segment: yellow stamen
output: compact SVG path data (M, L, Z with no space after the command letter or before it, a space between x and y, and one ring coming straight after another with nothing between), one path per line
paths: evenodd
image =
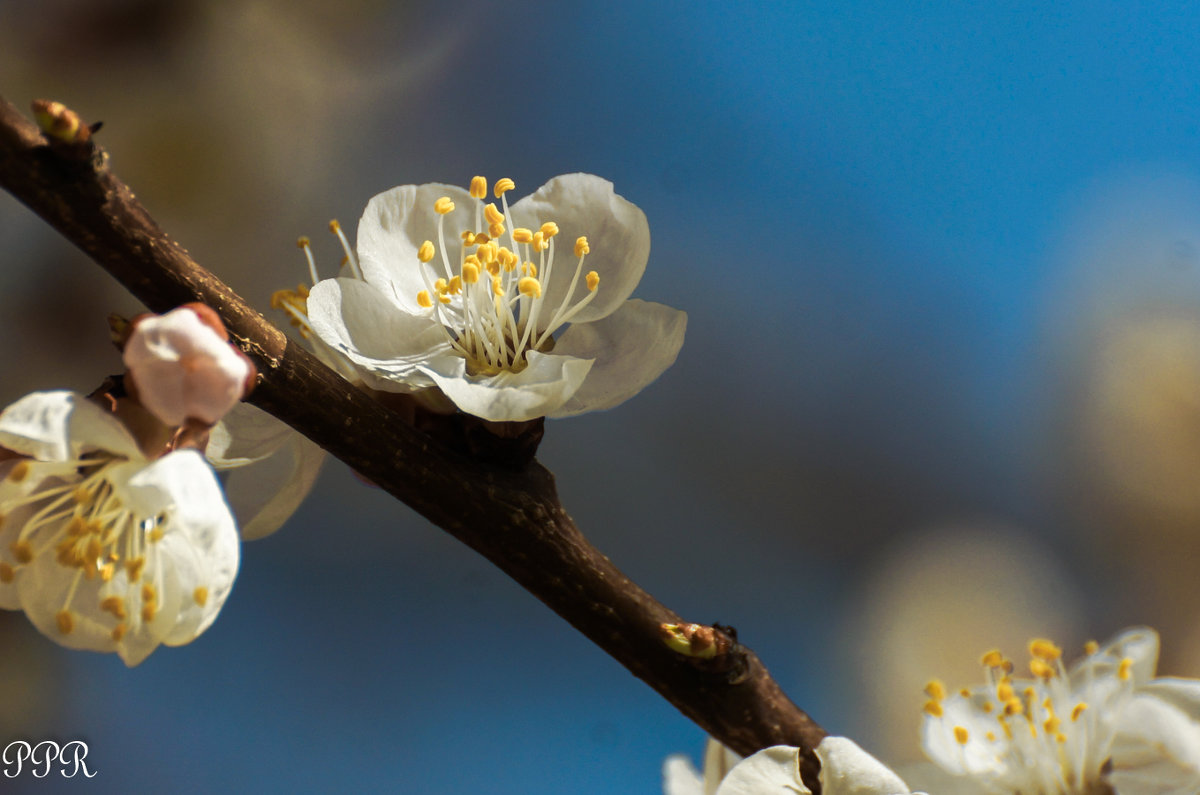
M515 242L520 243L530 243L533 239L533 235L532 231L526 228L517 227L512 230L512 236Z
M1006 681L1001 681L998 685L996 690L998 699L1002 701L1009 701L1015 697L1015 692L1011 684Z
M1131 658L1125 657L1127 658L1122 659L1118 667L1118 678L1123 681L1129 681L1131 678L1131 670L1133 662Z
M146 562L145 558L139 557L124 562L128 573L128 578L130 582L137 582L140 578Z
M434 206L435 212L441 215L445 215L455 210L455 203L448 197L441 197L435 202Z
M953 731L957 742L961 745L966 745L968 741L969 737L967 729L961 726L955 726Z
M1030 671L1036 677L1048 680L1056 675L1056 670L1050 665L1040 658L1035 658L1030 661Z
M931 700L926 702L923 708L924 712L936 718L941 718L944 713L942 705L937 701Z
M23 481L28 475L30 471L30 465L27 461L23 460L16 463L9 472L7 477L11 482L18 483Z
M147 583L142 586L141 595L144 602L154 604L157 600L157 595L155 587L151 584Z
M152 544L161 541L165 533L161 527L155 527L148 535L149 540Z
M987 667L992 668L1002 667L1004 662L1003 656L999 650L992 650L985 653L981 659L981 664Z
M423 290L418 292L417 297L417 302L420 307L425 308L432 308L432 303L428 291Z
M557 224L552 221L548 221L543 223L540 230L545 238L548 239L558 234L560 230Z
M585 235L577 238L574 248L575 256L580 257L590 252L590 247Z
M588 290L594 292L599 284L600 278L596 271L589 271L586 276L586 284Z
M504 215L497 209L496 205L492 203L488 203L484 208L484 216L489 224L499 224L504 222Z
M478 265L468 261L463 264L461 277L464 284L473 284L478 282L480 277L480 269Z
M141 612L141 616L144 622L148 623L153 621L157 612L157 609L154 603L148 603L144 604Z
M923 691L932 699L939 701L946 699L947 692L944 683L935 679L928 682Z
M340 222L336 219L331 219L328 225L331 233L336 234L341 231Z
M531 276L527 276L520 279L517 286L520 293L526 296L534 298L540 298L542 294L542 290L540 282L535 278Z
M1029 651L1032 656L1049 662L1060 659L1062 655L1062 649L1047 639L1033 639L1029 645Z
M542 231L533 232L532 239L532 246L535 252L540 252L548 248L548 244Z
M201 586L195 589L193 593L193 598L196 604L203 607L206 603L208 598L208 588Z
M499 238L505 233L505 227L503 223L490 224L488 228L488 234L493 238Z
M1099 646L1098 642L1092 640L1085 643L1084 648L1086 654L1089 655L1095 654L1099 650Z
M104 611L110 613L119 620L126 619L126 609L124 601L121 597L113 595L102 600L99 607Z
M306 236L300 236L297 240L297 246L301 249L309 247L311 243L310 239Z
M433 258L435 251L434 246L431 241L426 240L421 245L418 251L418 258L420 262L427 263Z
M496 198L500 198L504 193L515 188L515 184L511 178L502 178L494 184L494 194Z
M482 176L474 176L470 183L469 193L473 198L480 199L485 198L487 194L487 180Z
M33 558L33 549L31 544L28 540L20 539L10 545L10 550L19 564L27 564L31 562Z
M63 634L70 634L74 627L74 619L69 610L64 609L59 611L56 615L56 621L58 630Z
M112 631L110 637L115 642L120 642L128 631L128 625L123 623L117 625Z
M1088 704L1085 702L1081 702L1073 708L1071 715L1071 719L1073 722L1078 720L1082 713L1088 708Z

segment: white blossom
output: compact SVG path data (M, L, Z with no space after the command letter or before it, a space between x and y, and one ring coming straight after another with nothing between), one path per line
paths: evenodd
M0 475L0 607L24 610L37 629L57 643L72 648L117 653L130 666L138 664L160 644L181 645L192 641L214 621L233 585L240 555L237 531L213 472L196 450L176 450L149 461L131 434L113 415L75 392L56 391L29 394L0 413L0 446L7 451Z
M665 795L812 795L800 776L800 752L798 748L781 745L764 749L742 760L711 739L706 750L703 776L697 773L685 757L675 756L666 759L663 772ZM823 795L911 795L908 786L891 770L846 737L827 736L814 750L821 764L819 778Z
M955 794L1027 795L1162 795L1200 792L1200 681L1176 679L1153 679L1159 645L1157 634L1144 627L1123 632L1102 647L1091 644L1085 657L1069 669L1062 664L1062 650L1046 639L1030 642L1030 677L1013 677L1014 664L995 650L983 655L986 685L949 694L940 682L930 682L922 732L923 747L932 761L953 777Z
M314 288L277 293L272 303L288 311L305 336L315 335L318 355L326 359L335 351L344 362L337 368L375 390L408 393L493 421L522 421L544 416L563 417L616 406L645 387L674 362L684 337L686 314L662 305L629 299L647 264L650 242L646 217L636 206L614 193L612 183L588 174L570 174L553 179L533 194L509 206L507 196L513 181L500 179L493 192L500 204L488 203L484 178L475 177L469 190L438 184L400 186L371 198L358 226L357 256L334 225L346 249L349 276L319 281L310 256Z

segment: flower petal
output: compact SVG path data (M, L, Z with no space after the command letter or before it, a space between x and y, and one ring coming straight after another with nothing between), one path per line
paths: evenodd
M446 360L449 367L436 370L431 366L421 368L461 411L492 421L524 421L552 414L578 390L592 366L592 360L530 351L527 355L528 366L519 373L503 372L493 376L476 377L466 375L464 359Z
M67 391L45 391L26 395L0 412L0 446L42 461L63 461L75 458L83 451L105 450L116 455L136 459L142 458L136 442L116 418L78 393Z
M704 784L695 768L685 755L679 754L670 756L664 761L662 774L664 795L704 795Z
M353 279L325 279L313 287L307 301L310 325L321 340L347 357L369 387L383 391L404 392L431 386L431 381L418 370L418 366L451 350L446 334L435 320L429 317L410 313L373 286Z
M811 790L804 785L799 775L799 748L781 745L764 749L748 757L734 767L724 779L717 791L717 795L765 795L769 793L798 793L802 795L811 795Z
M448 257L451 266L458 266L462 232L474 224L476 201L462 187L432 183L418 186L405 184L375 196L369 201L359 222L357 234L357 252L365 280L393 297L397 304L411 314L428 316L429 310L420 307L416 299L417 293L428 288L423 270L430 284L440 277L449 279L443 263L443 254ZM434 203L443 195L455 201L456 209L445 217L445 243L449 250L444 250L437 232L439 216L433 211ZM420 263L417 252L426 239L435 244L435 258L428 264Z
M326 454L321 448L270 415L251 405L243 403L238 405L212 430L206 456L217 470L224 472L225 495L237 518L242 540L254 540L273 533L292 515L312 488Z
M816 753L822 764L820 778L824 795L908 795L910 789L892 770L866 752L850 739L843 737L828 736L822 740L816 749Z
M547 307L556 308L564 301L577 261L572 251L576 238L587 236L591 252L584 258L584 271L595 270L600 278L598 290L592 302L575 316L575 322L587 322L607 316L617 310L633 291L645 271L650 249L650 233L645 215L637 206L615 193L611 182L590 174L577 173L556 177L510 208L515 224L537 230L543 222L554 221L559 227L559 234L553 239L555 247L554 270L548 283L543 285L543 295Z
M632 299L610 316L591 323L571 325L554 346L555 354L595 359L595 363L585 382L567 402L549 416L564 417L613 407L628 399L652 382L675 361L684 339L687 313L659 304Z
M1108 780L1118 792L1157 795L1194 792L1200 777L1200 682L1193 680L1162 678L1149 683L1138 692L1121 713L1120 727L1112 748L1112 771Z

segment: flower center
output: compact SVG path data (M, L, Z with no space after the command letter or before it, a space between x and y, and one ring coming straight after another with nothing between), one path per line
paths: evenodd
M44 475L42 483L29 492L0 501L0 528L6 522L22 522L17 538L0 552L0 583L11 584L24 568L53 554L53 565L65 569L71 583L55 620L60 633L71 634L82 611L89 619L111 621L111 639L118 642L130 631L152 621L159 610L162 582L157 582L156 547L168 528L169 514L141 518L121 502L115 480L135 464L112 458L86 458L67 462L18 461L6 474L4 486L13 486L27 479ZM93 582L96 602L73 610L82 583ZM199 602L208 595L192 595Z
M452 350L466 360L467 373L475 376L521 371L528 365L527 352L551 350L555 334L567 324L595 297L600 279L596 271L583 272L583 263L591 248L585 236L577 237L572 249L576 265L565 292L550 306L545 288L563 267L560 255L556 261L558 225L548 219L536 230L514 226L506 195L515 185L508 177L495 182L492 195L501 203L487 202L487 180L476 175L468 188L475 207L459 209L449 197L440 197L431 208L437 216L437 243L427 240L420 245L415 263L425 287L414 297L442 329ZM296 290L278 290L272 295L271 306L285 311L305 339L312 334L306 307L308 288L301 284ZM451 213L473 210L473 222L447 246L446 219ZM340 240L351 277L364 280L355 254L336 219L329 228ZM304 251L313 285L319 280L308 237L301 237L297 244Z
M944 757L938 761L953 772L974 776L990 791L998 793L1020 792L1024 795L1097 795L1112 791L1101 777L1116 730L1115 721L1103 719L1115 697L1127 697L1132 691L1132 659L1109 660L1111 672L1096 673L1097 666L1086 664L1099 658L1096 644L1087 644L1088 661L1072 677L1062 665L1062 649L1048 640L1036 639L1029 644L1031 679L1013 679L1014 664L995 649L982 656L987 685L948 696L945 686L935 679L926 686L926 745L932 756L939 756L936 746L952 757L948 766Z
M438 217L438 245L425 240L418 251L418 261L428 263L438 258L442 275L433 281L424 267L420 268L427 287L415 296L419 305L432 311L454 349L467 360L467 373L493 375L504 371L519 372L527 365L526 352L546 350L553 342L553 335L595 297L600 277L594 270L584 276L584 294L577 302L571 303L579 285L585 256L591 251L586 237L578 237L572 250L577 260L569 286L557 306L549 307L542 286L550 284L554 273L558 224L548 219L536 230L514 226L505 194L515 186L510 178L497 181L492 193L502 204L484 203L487 193L486 178L475 176L468 191L474 201L474 223L462 232L456 253L446 246L445 218L457 209L449 197L438 198L433 208Z

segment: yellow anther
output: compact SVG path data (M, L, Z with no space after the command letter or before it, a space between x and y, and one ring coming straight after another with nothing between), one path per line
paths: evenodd
M19 564L27 564L31 562L33 558L33 549L31 543L27 540L21 539L14 542L10 545L10 550Z
M30 471L30 465L27 461L23 460L16 463L9 472L7 477L11 482L18 483L22 482L28 475Z
M129 582L137 582L140 578L146 562L145 558L140 557L125 561L125 565L128 575Z
M1084 644L1085 654L1090 655L1095 654L1099 649L1099 645L1095 640L1090 640Z
M337 219L331 219L328 225L330 233L337 234L341 229L340 224Z
M497 252L497 258L506 271L510 271L514 269L515 265L520 259L516 254L506 247L500 246Z
M964 698L969 698L971 694L969 689L965 688L960 688L959 694Z
M591 271L586 274L586 281L587 289L593 292L597 289L600 279L599 274L595 271Z
M1082 713L1088 708L1088 704L1085 702L1081 702L1073 708L1071 715L1071 719L1073 722L1078 720Z
M992 650L985 653L981 659L981 664L987 667L992 668L1002 667L1004 662L1003 656L999 650Z
M120 642L128 631L128 625L123 623L117 625L112 631L110 637L115 642Z
M586 236L582 236L576 239L574 250L575 256L580 257L590 252L590 247L588 242Z
M548 248L548 244L546 241L545 236L541 230L533 233L532 238L532 246L535 252L540 252Z
M101 610L110 613L119 620L123 620L127 616L125 602L121 597L113 595L107 597L101 601L100 606Z
M542 290L540 282L535 278L531 276L527 276L521 278L518 282L518 289L521 294L533 298L540 298L542 294Z
M451 278L447 286L447 290L450 295L455 295L461 292L463 281L461 277L456 275Z
M1000 701L1009 701L1015 697L1015 692L1011 684L1006 681L1001 681L997 686L996 690L997 696Z
M1004 714L1009 716L1016 715L1020 715L1024 713L1024 706L1020 700L1014 697L1005 702L1004 710Z
M80 516L73 516L69 521L66 528L67 535L71 537L78 537L89 533L89 524Z
M157 600L157 593L155 587L151 584L148 583L143 585L141 592L142 601L149 603L155 603Z
M193 593L193 599L197 605L202 607L206 604L208 597L208 589L203 586L198 586Z
M4 562L0 562L0 582L7 583L13 582L15 575L15 569L9 564Z
M503 286L502 281L493 274L492 284L494 296L503 297L506 292Z
M79 485L72 493L72 500L77 504L83 504L89 502L92 498L92 492L85 487Z
M1056 716L1051 715L1043 724L1043 728L1046 733L1052 735L1058 733L1059 729L1061 726L1061 720Z
M983 710L985 714L990 714L995 708L993 703L989 701L985 701L982 706L982 710Z
M1049 679L1054 677L1057 672L1055 668L1040 658L1035 658L1030 660L1030 672L1036 677L1044 679Z
M110 562L103 565L99 571L102 582L110 582L115 574L115 567L113 563Z
M939 680L935 679L928 682L923 691L932 699L936 701L940 701L946 698L947 692L944 683Z
M488 228L488 234L493 238L499 238L505 233L505 227L503 223L490 224Z
M463 283L468 284L472 284L477 283L480 277L480 269L478 265L469 261L463 263L461 278Z
M85 556L89 563L93 563L98 562L102 555L103 549L99 538L95 536L91 536L87 543Z
M990 742L996 742L996 736L993 731L989 731L985 733L986 739Z
M439 295L438 299L440 304L447 305L453 302L451 298L447 295Z
M418 292L417 297L417 302L420 307L425 308L431 308L433 304L428 291L423 290Z
M465 246L470 246L475 244L476 240L476 234L470 230L466 230L462 233L461 237Z
M530 243L533 239L533 235L532 231L526 228L517 227L512 230L512 236L515 242L520 243Z
M495 183L493 191L496 198L500 198L506 192L515 188L515 184L511 178L502 178Z
M552 221L548 221L543 223L540 230L545 238L548 239L558 234L560 230L557 224Z
M934 717L941 718L944 713L942 705L937 700L931 700L926 702L923 708L924 712Z
M141 616L143 621L148 623L153 621L157 612L157 609L154 603L150 603L148 602L143 605L141 612Z
M58 630L63 634L70 634L74 627L74 619L69 610L63 609L56 614L56 621Z
M1029 650L1031 656L1050 662L1060 659L1062 655L1062 649L1049 640L1045 639L1035 639L1030 641Z
M425 263L429 262L433 258L435 251L433 243L427 240L420 245L418 252L418 258L420 262Z
M470 264L478 269L482 267L482 263L478 255L472 254L464 257L464 264Z
M434 284L434 290L440 294L445 293L448 289L448 281L444 278L438 278Z
M470 183L469 192L472 197L478 199L486 198L487 192L487 180L482 176L474 176Z
M1122 659L1118 667L1118 678L1123 681L1129 681L1131 678L1132 672L1131 672L1133 660L1127 657Z
M165 533L161 527L155 527L148 535L149 540L152 544L161 541Z
M961 726L955 726L953 730L956 741L961 745L967 745L969 738L969 734L966 728Z
M500 264L495 259L491 259L486 262L485 267L488 273L496 277L500 271Z
M300 236L297 240L297 246L302 249L307 248L311 245L310 239L306 236Z
M455 210L455 203L448 197L443 196L439 198L434 205L435 212L441 215L445 215Z
M532 262L526 262L522 267L522 273L527 276L537 277L538 273L537 266Z
M484 209L484 214L485 218L489 224L499 224L504 222L504 216L493 203L488 203Z

